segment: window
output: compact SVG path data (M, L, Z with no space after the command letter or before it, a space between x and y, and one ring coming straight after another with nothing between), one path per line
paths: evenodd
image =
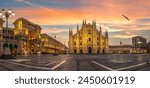
M91 38L89 38L89 41L91 41Z
M79 44L82 45L82 43Z
M98 48L97 53L99 53L99 49Z
M74 49L74 53L76 53L76 49Z
M80 53L82 54L82 49L80 49Z
M76 42L74 42L74 45L76 45Z
M92 34L91 33L89 28L88 34Z

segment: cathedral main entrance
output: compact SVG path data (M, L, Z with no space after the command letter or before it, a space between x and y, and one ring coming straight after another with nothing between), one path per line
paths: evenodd
M77 53L76 50L77 49L74 49L74 53Z
M91 54L92 52L92 48L90 47L88 47L88 53Z
M104 55L105 51L103 48L103 53Z
M82 54L82 49L80 49L80 54Z

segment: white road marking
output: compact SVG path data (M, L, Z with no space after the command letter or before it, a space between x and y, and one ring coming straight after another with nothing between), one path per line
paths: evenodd
M22 66L32 68L45 70L53 70L51 68L43 67L41 67L29 65L17 63L4 60L0 60L1 61L12 64Z
M66 62L67 59L69 58L69 59L72 58L73 56L67 56L65 57L66 59L64 59L63 61L50 68L49 67L41 67L41 66L27 65L27 64L17 63L17 62L22 62L22 61L29 61L24 59L24 60L23 59L22 60L17 59L17 60L8 61L8 60L0 60L0 61L2 61L7 63L9 63L14 65L19 65L19 66L28 67L28 68L34 68L34 69L42 69L42 70L54 70ZM51 63L46 64L47 66L50 65L56 62L56 61L55 62L51 62ZM66 58L66 57L68 57L68 58ZM29 60L30 61L30 60ZM38 62L39 63L39 62ZM42 63L43 63L43 62Z
M9 61L4 60L0 60L1 61L12 64L26 67L38 69L47 70L54 70L60 66L61 65L65 63L67 61L63 61L51 68L43 67L36 66L23 64Z
M91 61L97 65L102 67L110 71L119 71L128 69L140 66L145 65L146 65L146 63L142 63L130 66L121 68L115 69L113 69L104 65L101 64L95 61Z
M32 60L29 59L12 59L9 61L20 62L27 61L25 62L30 61Z
M67 61L62 61L62 62L58 64L51 68L53 70L54 70L60 66L61 65L65 63Z
M118 63L126 63L124 62L128 63L126 62L132 62L132 60L112 60L114 59L110 60L111 62Z
M48 63L45 65L48 66L57 62L55 61Z
M132 68L144 65L147 63L143 63L139 64L130 66L117 69L115 70L119 71Z
M38 64L45 64L47 62L38 62Z
M95 61L91 61L97 65L102 67L110 71L114 71L114 69L110 68L99 63Z

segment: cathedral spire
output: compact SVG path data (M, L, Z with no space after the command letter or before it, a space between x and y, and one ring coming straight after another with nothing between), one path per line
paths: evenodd
M102 28L100 24L100 31L102 34Z
M100 35L102 35L102 28L100 24Z
M69 26L69 35L71 35L71 30Z
M73 36L73 31L71 27L71 33Z
M84 22L84 18L83 21L82 25L86 24Z
M84 23L85 23L86 26L86 18Z
M70 32L70 26L69 28L69 34Z
M79 27L77 23L77 34L79 34Z
M77 22L77 30L79 30L79 26Z
M71 29L69 26L69 35L73 35L72 27Z
M106 29L105 34L105 35L108 39L108 31Z

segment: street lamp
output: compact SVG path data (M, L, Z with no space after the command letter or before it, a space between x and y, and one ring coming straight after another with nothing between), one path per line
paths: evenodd
M6 18L6 34L8 34L7 32L8 28L8 18L14 16L15 14L11 9L7 10L3 9L0 11L0 16L3 16L1 17ZM6 41L7 43L7 38ZM8 35L8 36L9 36L10 35Z
M66 52L65 41L64 44L64 55Z
M56 34L52 34L52 36L54 37L55 41L57 36ZM56 55L56 42L55 43L55 50L54 55Z
M0 11L0 16L3 16L1 17L6 18L6 29L8 29L8 18L14 16L15 14L11 9L7 10L3 9Z
M5 51L2 57L3 58L14 58L11 56L10 49L9 47L8 49L7 38L9 37L8 28L8 18L14 16L16 14L10 9L7 10L3 9L0 11L0 16L3 16L1 17L6 18L6 35L8 35L8 37L6 37L6 41L7 47L5 47Z

